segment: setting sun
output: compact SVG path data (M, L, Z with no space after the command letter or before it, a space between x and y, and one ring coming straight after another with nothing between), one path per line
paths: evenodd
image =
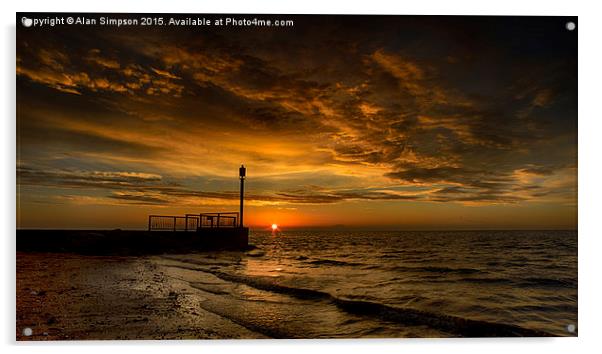
M271 227L273 231L274 229L274 231L278 229L278 225L276 224L272 224Z

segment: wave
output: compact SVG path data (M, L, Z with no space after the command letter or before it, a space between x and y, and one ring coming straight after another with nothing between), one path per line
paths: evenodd
M554 304L552 305L528 305L514 306L510 309L513 311L529 313L533 313L535 311L548 313L552 312L556 312L577 313L577 306L572 305L558 304Z
M373 317L406 325L423 325L449 333L467 337L509 337L513 336L528 337L542 337L551 336L550 334L542 331L525 328L514 325L482 321L403 307L396 307L375 302L362 300L356 300L334 296L326 292L312 289L292 287L272 282L264 278L243 276L209 269L196 269L211 274L221 279L232 282L244 284L260 290L283 294L302 299L308 299L331 302L342 310L352 314Z
M361 266L364 264L353 262L349 262L330 259L318 259L316 260L308 261L307 263L315 265L322 265L341 266Z
M575 287L578 285L574 279L565 279L549 278L531 277L522 279L522 282L518 284L518 286L525 287L541 286L546 287L563 287L561 288L570 287Z
M534 330L514 325L475 320L454 316L429 312L415 309L394 307L378 303L365 301L349 300L338 298L333 298L334 302L341 308L351 313L372 316L376 316L383 319L409 325L425 325L445 332L457 334L464 337L542 337L551 336L550 334L542 331Z
M465 278L462 278L458 280L461 281L480 284L503 284L512 283L514 282L510 279L502 278L482 278L469 277Z
M473 274L482 272L481 270L470 268L455 268L445 267L429 266L417 267L401 266L397 266L392 269L396 271L408 271L413 272L417 271L421 272L444 273L467 274Z

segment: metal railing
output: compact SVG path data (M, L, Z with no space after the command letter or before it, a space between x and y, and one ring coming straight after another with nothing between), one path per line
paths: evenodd
M237 227L239 214L238 212L225 212L221 213L203 213L199 214L200 222L199 227Z
M183 216L148 215L148 231L196 231L200 228L215 228L238 227L238 212L224 212L222 213L212 213L190 214L186 214Z

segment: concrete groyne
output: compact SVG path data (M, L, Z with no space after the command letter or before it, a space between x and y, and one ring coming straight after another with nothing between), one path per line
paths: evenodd
M187 253L214 250L248 250L249 229L245 227L236 227L234 228L204 228L194 232L125 230L81 230L17 229L16 234L16 248L18 252L65 252L95 255L135 255L177 253Z

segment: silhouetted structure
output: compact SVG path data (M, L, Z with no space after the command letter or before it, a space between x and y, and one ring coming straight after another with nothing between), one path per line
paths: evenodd
M213 250L217 249L238 250L248 249L248 228L243 227L242 217L246 169L241 165L239 175L241 181L240 202L240 212L224 212L189 214L181 216L149 215L148 220L148 230L47 230L17 229L17 251L54 252L69 252L106 255L110 254L125 255L159 254L164 253L187 253L193 251Z
M236 227L243 228L244 190L244 183L246 176L246 168L242 163L239 169L240 189L240 206L239 212L220 212L193 214L185 214L184 216L156 215L149 215L148 220L148 231L200 231L204 228L234 228Z
M246 169L242 163L239 169L240 189L240 227L243 227L243 213L244 193L244 181L246 177Z
M157 232L161 231L166 232L195 232L201 236L207 243L220 248L238 248L248 246L248 228L243 227L244 193L244 182L246 178L246 168L242 163L239 169L240 189L240 201L239 212L217 212L193 214L186 214L182 216L164 215L149 215L148 220L148 231Z

